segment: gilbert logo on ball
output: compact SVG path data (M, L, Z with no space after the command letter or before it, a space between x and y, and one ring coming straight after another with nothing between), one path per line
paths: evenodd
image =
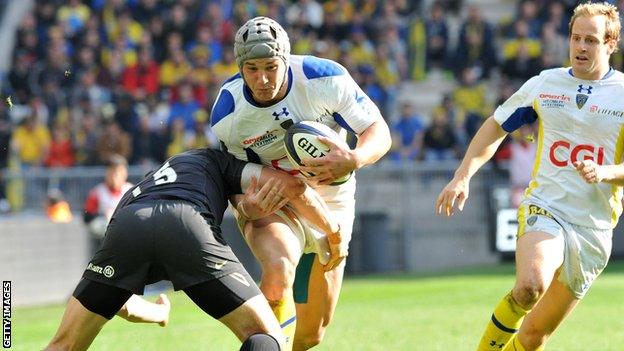
M330 128L322 123L310 121L302 121L294 124L288 128L284 140L287 157L296 169L303 165L303 161L326 156L330 151L330 147L319 140L318 137L322 136L330 139L336 143L348 148L348 146L344 140L340 135ZM339 185L344 183L350 179L352 173L343 176L330 185ZM304 176L309 177L314 175L307 172L300 171Z
M310 139L304 136L299 139L298 138L297 144L301 149L313 158L324 157L326 154L322 151L310 141ZM314 139L314 136L310 137Z

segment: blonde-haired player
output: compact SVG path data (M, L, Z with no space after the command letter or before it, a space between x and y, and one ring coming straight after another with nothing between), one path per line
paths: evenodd
M624 181L624 167L621 163L624 150L624 74L609 67L610 54L615 53L620 36L620 23L617 7L604 3L587 3L576 7L570 23L569 39L571 68L547 69L529 80L487 120L472 140L464 158L450 183L443 189L436 202L436 212L452 216L455 206L462 210L469 193L469 180L492 155L507 133L535 120L539 121L538 146L532 179L518 212L519 227L516 254L516 282L511 292L502 299L495 308L477 350L541 350L552 333L585 295L594 280L606 266L611 252L612 231L622 211L622 185Z

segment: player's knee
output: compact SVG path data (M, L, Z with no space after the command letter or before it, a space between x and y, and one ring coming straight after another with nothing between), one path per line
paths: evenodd
M513 296L517 303L524 308L529 309L533 307L539 300L545 291L545 287L543 283L535 281L527 281L525 282L521 282L516 285Z
M269 287L273 290L284 292L287 290L291 289L295 277L296 265L287 258L281 257L266 262L263 266L263 277L262 282L263 286Z
M320 328L319 330L304 332L296 335L297 340L296 341L296 349L307 350L314 347L318 345L323 341L325 332L325 328Z
M59 331L45 348L44 351L69 351L75 349L76 340L71 334L71 333Z
M272 336L268 334L261 333L255 334L246 339L241 346L240 351L280 351L280 346L277 340Z
M49 342L51 343L47 345L43 351L69 351L70 349L69 345L62 343L61 340L56 339Z
M544 345L549 337L551 332L544 331L536 328L532 326L528 326L522 333L525 335L519 336L519 340L524 348L527 349L534 350Z

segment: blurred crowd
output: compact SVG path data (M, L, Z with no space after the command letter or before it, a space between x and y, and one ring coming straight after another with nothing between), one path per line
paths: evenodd
M130 160L130 164L151 164L160 162L168 156L191 148L219 146L210 129L210 110L221 83L237 72L232 45L236 29L250 17L264 15L274 18L286 27L291 38L293 54L313 54L343 62L369 95L385 110L401 81L408 79L406 42L410 20L416 12L417 2L404 0L388 1L328 1L321 3L314 0L286 1L182 0L178 1L132 0L54 1L36 1L35 8L20 21L12 64L3 81L3 96L11 96L12 107L0 106L1 132L7 147L2 148L0 169L12 163L17 167L63 167L104 164L110 155L119 154Z
M370 97L380 106L393 131L394 147L387 159L403 161L457 159L467 142L496 104L511 95L519 84L542 69L567 64L567 25L573 1L552 1L532 0L519 2L515 13L497 23L486 22L478 5L468 5L459 0L419 1L411 0L274 0L268 1L204 0L39 0L20 22L10 70L2 78L2 97L11 98L11 104L0 104L0 168L61 167L101 165L113 154L125 156L133 166L155 164L176 153L196 147L218 147L218 142L210 130L210 110L221 83L237 71L232 48L235 31L246 20L257 15L269 16L283 24L290 36L293 54L311 54L335 60L344 65ZM417 105L396 103L402 82L426 79L431 69L443 72L442 78L454 81L454 89L445 93L430 116L423 116ZM493 74L502 79L493 99L487 84ZM460 19L456 34L451 32L450 18Z
M449 7L442 2L435 1L429 8L423 10L423 20L416 19L410 23L410 33L422 31L421 45L416 45L421 51L407 51L411 54L419 52L424 56L421 62L408 55L408 65L414 74L410 78L415 79L433 69L441 70L454 80L453 88L443 93L439 103L428 116L423 115L418 108L407 103L399 107L398 117L391 123L394 139L390 159L401 162L419 160L436 161L460 158L472 137L486 118L490 116L495 108L509 97L527 80L542 70L568 65L568 24L576 1L568 0L559 1L525 0L516 2L515 11L493 23L488 22L483 15L484 10L474 3L462 6L465 14L459 24L457 33L451 33ZM513 162L512 150L518 145L528 145L533 142L534 132L531 128L512 134L504 143L496 156L497 162ZM612 56L614 68L622 70L624 60L621 51ZM609 1L620 8L624 9L624 1ZM530 169L531 158L525 158L524 169ZM410 35L409 39L412 43L417 38ZM452 38L456 38L455 46L451 46Z

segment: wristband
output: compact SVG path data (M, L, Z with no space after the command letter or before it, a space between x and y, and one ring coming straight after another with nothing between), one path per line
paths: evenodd
M342 241L341 234L340 236L340 231L341 229L339 224L338 227L337 231L333 232L328 235L327 236L328 242L333 245L336 245L341 243Z

